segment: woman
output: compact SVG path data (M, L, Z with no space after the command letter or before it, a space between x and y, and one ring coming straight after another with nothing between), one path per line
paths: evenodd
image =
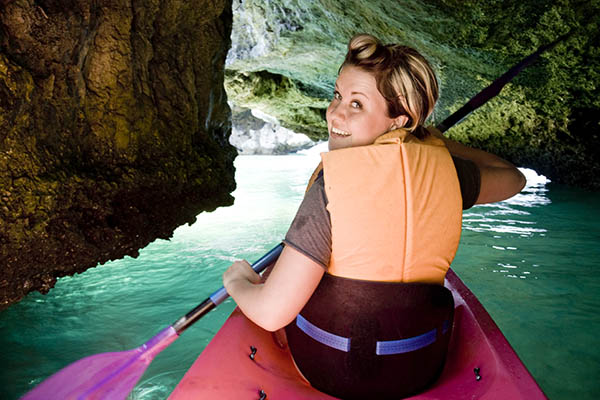
M494 155L467 147L443 137L439 131L423 127L438 98L438 84L429 63L414 49L398 45L383 45L372 35L358 35L351 39L337 79L333 98L326 114L329 136L329 152L323 155L322 172L316 174L284 241L285 248L265 283L246 261L235 262L223 275L225 288L247 317L266 330L275 331L294 321L313 295L323 278L337 277L368 282L417 282L440 285L456 251L460 234L462 210L478 204L504 200L519 192L525 184L525 178L512 164ZM300 365L300 370L313 382ZM327 332L319 327L313 331Z

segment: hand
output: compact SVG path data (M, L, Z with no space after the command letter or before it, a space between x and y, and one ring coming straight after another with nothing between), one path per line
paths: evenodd
M223 275L223 280L226 290L246 316L256 324L269 331L275 331L289 324L303 308L318 285L325 271L322 266L310 258L291 247L285 246L270 275L266 282L261 284L262 279L250 266L246 261L239 261L232 264ZM283 344L283 339L279 338L278 343Z
M260 283L261 279L260 275L255 272L252 268L250 264L245 260L240 260L235 262L224 272L223 277L223 283L228 292L231 294L230 288L234 281L246 281L255 284Z

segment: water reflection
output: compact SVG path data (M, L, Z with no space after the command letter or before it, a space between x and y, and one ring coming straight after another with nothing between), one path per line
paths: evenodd
M539 175L533 170L522 168L521 171L525 176L527 180L526 187L517 195L499 204L527 207L535 207L547 205L551 203L550 199L547 196L548 189L546 188L546 184L550 182L545 176Z
M531 216L530 208L547 205L552 202L547 196L546 184L550 182L546 177L539 175L534 171L529 169L521 169L527 179L527 184L522 192L507 200L497 203L477 205L463 214L463 229L475 232L492 232L506 234L515 234L525 238L536 234L544 235L547 231L545 228L537 226L537 221L527 217ZM505 247L497 246L491 246L499 250L505 250Z
M521 193L507 200L497 203L478 205L463 213L463 236L455 264L460 270L460 265L463 259L471 265L475 264L479 266L479 271L488 271L495 275L520 280L529 279L538 279L537 275L539 264L537 258L539 253L530 250L537 247L534 243L541 244L551 227L539 217L541 207L551 204L546 185L550 181L532 170L521 169L527 179L527 184Z

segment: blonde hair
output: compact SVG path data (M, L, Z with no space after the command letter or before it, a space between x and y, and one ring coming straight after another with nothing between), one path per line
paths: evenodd
M408 116L408 122L404 127L421 139L427 135L427 130L423 129L423 125L433 110L439 95L439 89L436 77L430 64L418 51L410 47L396 44L383 45L376 37L366 34L361 34L353 37L348 44L348 51L340 69L347 65L358 67L373 74L376 80L378 90L386 100L388 105L388 117L393 118L403 115Z

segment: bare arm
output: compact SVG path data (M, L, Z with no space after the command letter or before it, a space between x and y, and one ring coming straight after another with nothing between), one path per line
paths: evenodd
M526 184L526 180L523 174L511 163L493 154L477 149L469 147L445 137L438 130L432 130L435 135L443 140L452 155L474 162L479 168L481 176L481 185L479 195L475 203L477 204L490 203L508 199L521 191Z
M285 326L294 319L307 302L319 283L324 273L323 267L303 254L286 245L265 283L260 283L260 276L254 272L247 261L238 261L231 265L223 275L224 286L246 316L256 324L269 331L274 331Z

